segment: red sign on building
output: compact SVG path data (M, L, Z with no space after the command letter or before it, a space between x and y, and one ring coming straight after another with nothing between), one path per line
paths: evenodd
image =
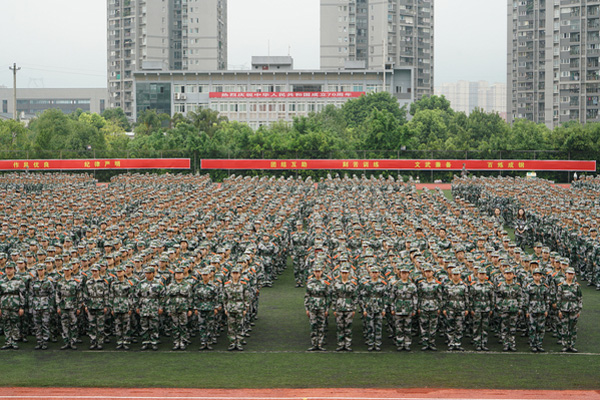
M307 99L328 98L332 99L357 98L365 94L365 92L209 92L209 98L234 99L249 99L253 98L260 99L295 99L302 98Z

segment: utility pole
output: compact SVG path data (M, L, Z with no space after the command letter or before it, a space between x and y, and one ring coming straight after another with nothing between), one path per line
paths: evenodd
M18 67L17 66L14 62L13 67L9 67L9 69L13 71L13 119L18 122L17 105L17 95L16 82L17 72L22 68Z

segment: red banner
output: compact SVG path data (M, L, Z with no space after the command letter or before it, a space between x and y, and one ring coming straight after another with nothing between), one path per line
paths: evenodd
M208 159L201 161L201 169L210 169L250 170L254 169L267 170L319 170L323 169L328 170L434 170L439 171L444 170L453 171L462 170L463 166L469 171L510 171L514 170L527 171L596 171L596 161L548 160L414 160L392 160L388 159L370 160L326 160L320 159L306 160L269 160L231 159Z
M4 171L17 170L102 170L125 169L190 169L190 158L185 159L99 159L37 160L0 160L0 170Z
M356 98L365 94L365 92L209 92L209 98L222 98L226 99L233 98L262 98L266 99L270 98L275 99L298 98Z

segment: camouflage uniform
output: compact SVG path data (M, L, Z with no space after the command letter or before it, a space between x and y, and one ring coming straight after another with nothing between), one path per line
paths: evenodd
M86 308L89 323L88 332L90 339L91 347L102 348L104 341L105 333L104 329L105 325L105 317L109 302L109 282L105 279L101 278L95 279L93 278L85 282L83 289L84 304Z
M126 279L122 281L116 279L111 284L109 291L109 303L114 319L114 327L117 344L117 349L125 346L129 343L130 339L128 335L130 331L131 319L131 312L133 308L133 293L135 288L135 284L132 280Z
M77 312L82 302L81 284L79 280L72 278L68 280L63 278L56 283L55 298L55 302L57 309L60 309L60 319L62 331L63 344L75 346L77 339Z
M562 315L559 319L559 334L563 347L567 350L574 351L574 346L577 336L577 325L578 315L581 311L582 307L582 293L580 285L576 282L569 284L565 281L557 286L556 303L559 311Z
M331 286L331 299L332 309L336 315L337 337L338 349L350 349L352 342L352 328L353 316L356 307L357 283L351 279L345 282L338 278Z
M244 313L248 311L249 307L249 298L246 283L240 280L237 284L232 281L226 282L223 288L223 302L225 310L227 313L228 337L230 344L230 348L234 347L241 350L243 335L243 326Z
M442 285L434 279L430 283L426 280L421 281L418 286L418 297L419 323L421 331L421 338L424 349L435 349L435 339L437 331L439 313L442 306Z
M36 337L37 345L46 348L50 335L50 325L51 311L54 310L55 292L54 283L45 277L42 280L36 279L31 282L29 294L30 306L33 313L33 320Z
M412 317L416 314L418 303L417 286L411 281L404 282L399 280L391 286L390 301L390 308L394 315L395 329L396 336L395 339L396 345L399 350L403 348L409 351L412 340Z
M529 316L528 320L530 347L536 351L542 349L542 343L545 333L545 324L550 302L550 288L544 283L537 284L533 281L525 289L524 293L525 299L524 301L525 311Z
M220 299L219 288L212 282L205 283L201 281L195 286L193 295L194 303L194 308L198 313L198 323L201 347L205 347L208 348L215 338L215 312L220 306Z
M152 344L153 350L157 346L159 338L159 309L162 309L164 293L164 285L156 279L150 281L146 279L139 282L135 292L135 300L139 309L141 332L142 343L145 348Z
M457 283L450 281L444 288L444 308L447 324L448 350L462 350L461 344L464 331L465 313L467 311L468 297L468 289L465 283L462 280Z
M166 287L165 293L166 299L166 310L172 318L172 332L174 348L186 349L185 348L188 337L187 325L188 321L188 313L192 308L192 287L187 281L183 280L179 283L175 280Z
M326 313L329 307L329 291L330 283L323 279L312 278L308 280L306 287L306 293L304 299L304 307L309 312L309 316L311 331L311 348L317 349L322 348L325 338Z
M305 260L307 253L307 247L308 233L305 231L296 231L291 234L292 260L293 258L294 275L296 284L298 287L303 285L306 279L306 271L304 265Z
M505 280L498 285L495 294L495 303L500 319L500 327L501 339L504 351L509 350L516 351L515 344L515 337L518 317L523 307L523 299L521 286L514 281L509 285Z
M477 350L487 350L488 335L490 318L494 301L494 292L492 283L486 280L482 282L478 281L472 283L469 292L469 308L472 313L473 319L473 340Z
M25 283L15 275L11 280L6 277L0 281L0 309L3 322L3 328L6 340L5 348L11 347L18 348L16 343L20 336L19 325L20 316L19 311L24 309L26 302L25 292L26 290Z
M377 281L368 280L362 283L359 292L359 301L362 311L366 314L364 322L366 326L366 335L365 340L370 350L379 350L382 343L382 329L383 317L382 313L385 311L386 301L386 295L388 290L386 282L379 278Z

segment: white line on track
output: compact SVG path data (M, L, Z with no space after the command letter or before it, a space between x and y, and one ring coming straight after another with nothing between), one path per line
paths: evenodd
M419 397L360 397L356 396L348 397L325 397L321 396L311 397L305 397L301 396L293 397L274 397L270 396L256 397L232 397L228 396L222 397L210 396L206 397L192 396L187 397L183 396L112 396L108 395L104 396L40 396L33 395L25 396L4 396L0 395L0 399L71 399L75 400L80 399L92 399L147 400L156 400L160 399L171 400L270 400L268 399L277 400L439 400L444 398L437 397L433 398ZM532 400L530 399L486 398L484 399L447 397L446 400Z
M224 350L204 351L201 352L193 349L189 349L185 351L146 351L143 353L152 354L207 354L283 354L287 353L300 354L355 354L370 354L374 355L381 354L398 354L397 352L387 351L380 352L354 351L351 353L341 353L333 351L320 352L294 351L280 350L282 351L250 351L246 350L242 352L232 352ZM407 354L465 354L488 355L521 355L538 356L540 357L553 355L572 356L600 356L600 353L586 353L582 352L576 353L565 353L557 351L548 351L543 353L523 352L513 352L491 351L486 352L466 351L462 352L444 351L433 352L414 351ZM90 350L75 351L77 352L94 354L111 353L118 353L122 354L131 353L142 353L142 351L136 350L129 351L109 350L94 351ZM51 352L63 354L69 354L62 351L56 350ZM405 354L401 354L400 358Z

